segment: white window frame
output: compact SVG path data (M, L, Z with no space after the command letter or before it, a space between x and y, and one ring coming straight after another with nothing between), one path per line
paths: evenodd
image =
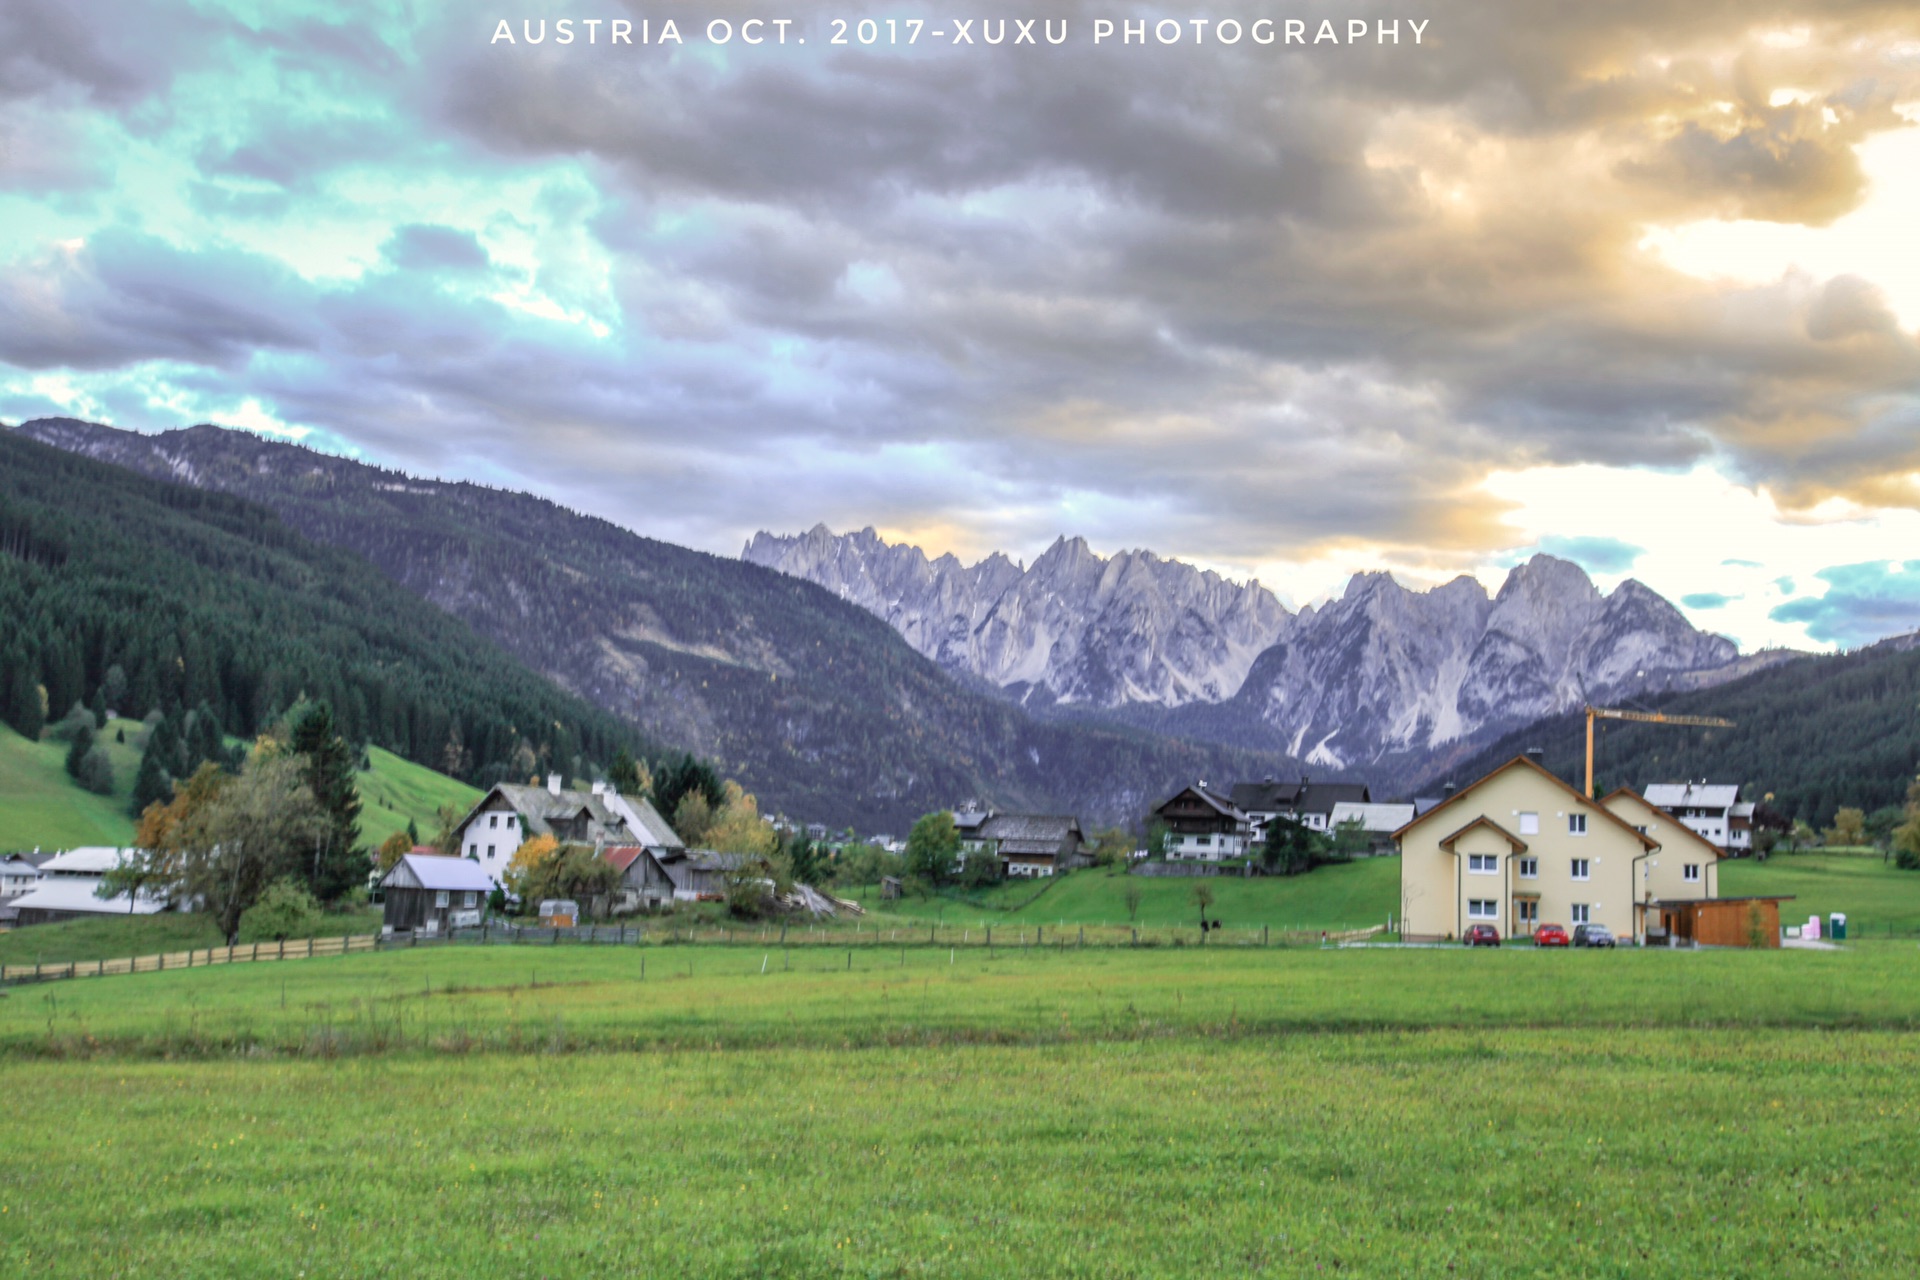
M1569 813L1568 818L1568 834L1574 836L1585 836L1588 832L1587 814L1583 813Z
M446 908L449 904L449 891L442 890L435 892L435 908Z
M1523 879L1538 879L1538 856L1529 855L1518 858L1518 876Z
M1490 854L1469 854L1469 864L1468 869L1470 874L1498 874L1498 855Z
M1520 923L1537 925L1539 903L1537 899L1520 899L1515 902L1515 912L1516 918Z
M1498 901L1494 899L1468 899L1467 918L1475 922L1492 922L1498 920Z
M1576 881L1589 881L1591 877L1591 860L1586 858L1575 858L1570 861L1571 878Z
M1591 909L1590 904L1582 903L1573 903L1570 907L1570 920L1575 925L1592 923L1591 918Z
M1701 871L1701 864L1695 863L1683 864L1683 882L1692 883L1698 883L1702 880Z
M1535 812L1519 812L1518 817L1519 835L1537 835L1539 831L1539 814Z

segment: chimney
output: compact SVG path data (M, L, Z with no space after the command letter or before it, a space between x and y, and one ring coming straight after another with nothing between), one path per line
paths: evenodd
M1536 764L1544 764L1545 753L1543 748L1535 746L1527 749L1526 754L1527 759Z
M591 784L591 794L597 797L603 796L612 790L608 783L602 780L597 780Z
M1445 783L1444 793L1445 797L1450 798L1456 793L1457 789L1456 783L1451 782Z
M558 773L549 773L547 780L547 789L550 794L558 796L562 788L562 775Z

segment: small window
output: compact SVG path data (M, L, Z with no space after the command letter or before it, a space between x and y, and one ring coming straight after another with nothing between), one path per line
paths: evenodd
M489 828L497 828L499 824L499 815L495 814L489 816Z
M1492 920L1497 918L1497 904L1495 899L1470 899L1468 905L1468 918L1476 920Z
M517 815L511 814L506 814L505 821L507 828L511 829L516 826L517 819Z
M476 907L476 893L472 891L467 891L462 893L462 900L461 904L463 908L470 909Z
M1571 872L1573 880L1590 880L1590 863L1588 859L1582 858L1571 859Z
M477 843L474 843L469 845L469 855L477 856L479 847Z
M1570 835L1587 835L1587 815L1583 813L1568 814L1568 830Z
M449 891L436 891L435 900L435 906L438 908L446 908L449 904Z
M1687 882L1699 882L1701 878L1701 869L1700 864L1690 864L1683 865L1683 880Z
M1495 874L1498 870L1498 860L1497 855L1469 854L1469 871L1473 873L1486 874Z
M496 856L496 846L490 844L487 848L487 858L492 861Z
M1527 856L1519 859L1519 877L1529 879L1538 877L1538 857Z
M1571 907L1571 920L1576 924L1583 924L1590 923L1590 905L1583 903L1573 903Z
M1533 835L1539 833L1539 816L1537 812L1523 812L1518 815L1519 819L1519 833L1523 835Z

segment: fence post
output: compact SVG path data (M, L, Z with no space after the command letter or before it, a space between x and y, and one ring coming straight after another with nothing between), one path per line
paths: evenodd
M1269 945L1269 925L1263 925L1263 947Z

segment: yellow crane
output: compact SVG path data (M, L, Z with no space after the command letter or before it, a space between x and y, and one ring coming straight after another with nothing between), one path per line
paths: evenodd
M1607 719L1671 725L1703 727L1734 727L1734 722L1716 717L1636 711L1624 709L1604 708L1587 705L1585 709L1586 723L1586 794L1590 799L1594 797L1595 720Z

